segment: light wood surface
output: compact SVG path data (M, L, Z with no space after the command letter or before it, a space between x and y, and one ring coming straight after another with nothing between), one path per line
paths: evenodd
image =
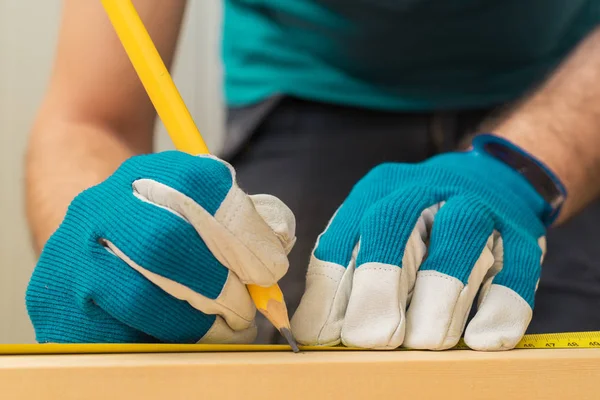
M489 353L469 351L422 352L308 352L297 354L288 352L132 354L17 356L0 356L0 397L4 399L54 399L69 400L122 399L167 400L190 399L258 399L262 400L321 399L420 399L457 399L514 400L575 399L580 400L600 398L600 349L515 350L507 352Z

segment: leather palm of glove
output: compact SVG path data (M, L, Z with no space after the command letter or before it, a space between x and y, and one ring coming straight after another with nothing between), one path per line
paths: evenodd
M255 307L245 286L249 283L266 286L276 283L288 270L287 255L295 242L295 221L292 212L277 198L266 195L247 196L236 184L234 168L212 156L191 156L177 151L132 157L104 182L83 192L73 200L61 225L47 243L36 266L26 294L27 308L39 342L154 342L203 343L252 342L256 336Z
M292 321L292 330L297 340L304 345L335 345L341 342L347 346L380 349L391 349L402 346L419 349L443 350L455 346L463 334L467 345L477 350L497 350L514 348L524 334L530 322L545 249L545 226L540 217L547 204L528 182L514 170L490 156L474 152L442 154L419 164L388 163L376 167L356 185L319 237L312 254L306 278L306 290ZM466 321L479 291L476 314L467 326Z

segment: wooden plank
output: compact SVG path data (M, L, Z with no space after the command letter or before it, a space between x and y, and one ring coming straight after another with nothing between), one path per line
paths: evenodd
M0 356L0 386L3 399L54 399L69 400L122 399L167 400L190 399L258 399L262 400L321 399L455 399L517 400L572 399L600 399L600 349L556 349L552 350L516 350L504 352L447 351L443 352L370 352L309 352L294 354L287 352L124 354L26 356Z

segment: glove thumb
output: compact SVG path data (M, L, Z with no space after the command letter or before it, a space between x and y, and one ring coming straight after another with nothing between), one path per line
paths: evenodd
M295 232L296 226L295 216L289 207L278 198L267 194L249 195L258 213L270 227L280 241L285 250L287 256L295 244L296 240Z

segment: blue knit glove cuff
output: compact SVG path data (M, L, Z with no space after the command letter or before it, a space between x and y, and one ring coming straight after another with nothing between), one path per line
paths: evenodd
M512 168L516 172L526 179L546 202L546 206L541 218L547 226L551 226L558 217L563 205L567 198L567 190L557 175L547 166L534 156L523 149L504 138L493 134L480 134L473 139L471 153L493 158Z

